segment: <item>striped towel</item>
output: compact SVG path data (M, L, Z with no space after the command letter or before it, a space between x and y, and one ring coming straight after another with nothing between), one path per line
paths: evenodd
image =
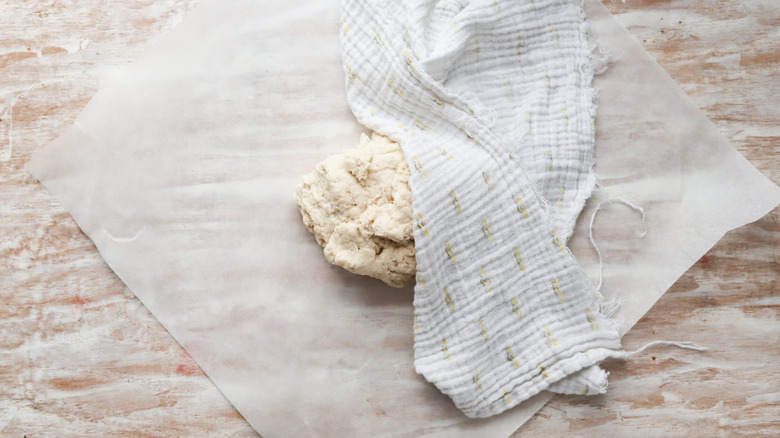
M607 375L597 366L604 358L621 355L617 324L602 314L603 300L565 245L581 209L594 188L594 96L586 20L581 3L569 0L344 0L342 7L341 42L349 105L360 123L399 142L411 169L417 272L414 304L415 368L470 417L487 417L501 412L544 390L561 393L596 394L606 391Z

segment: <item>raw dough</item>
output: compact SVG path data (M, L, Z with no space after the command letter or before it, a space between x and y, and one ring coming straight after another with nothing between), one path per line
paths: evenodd
M374 277L393 287L402 287L414 279L416 268L414 243L412 230L413 224L412 195L408 184L410 171L399 145L384 136L374 133L371 138L362 133L359 148L347 150L340 154L329 157L317 165L313 172L303 177L303 181L297 188L294 196L306 227L314 234L319 244L324 247L324 254L328 262L341 266L353 273Z

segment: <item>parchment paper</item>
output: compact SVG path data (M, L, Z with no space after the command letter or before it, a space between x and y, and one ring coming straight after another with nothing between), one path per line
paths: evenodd
M120 277L193 357L240 412L263 436L509 436L550 398L545 393L508 412L486 420L469 420L412 368L412 289L396 290L326 264L315 241L301 223L291 195L300 177L326 156L357 144L360 130L346 106L338 40L338 0L297 2L236 0L229 2L207 1L118 78L96 94L76 123L35 158L28 169L61 201ZM736 152L689 99L596 1L588 1L588 11L595 33L621 59L595 83L601 89L597 144L597 170L612 196L627 196L647 209L647 237L637 238L644 229L634 212L619 209L598 219L595 234L606 256L604 292L626 301L619 313L625 333L681 275L727 231L759 218L780 202L780 191ZM594 256L582 235L590 215L587 209L570 244L590 272L595 272Z

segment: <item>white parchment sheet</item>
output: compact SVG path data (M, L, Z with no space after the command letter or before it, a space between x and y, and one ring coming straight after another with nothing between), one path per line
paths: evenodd
M64 205L118 275L184 347L249 422L265 437L316 436L508 436L549 400L546 392L503 414L486 420L468 420L448 399L414 372L412 352L412 289L396 290L327 264L312 235L303 227L292 196L296 183L326 156L357 145L360 131L346 104L338 38L339 0L297 2L236 0L228 2L206 1L150 51L94 96L74 125L37 155L28 168ZM625 303L619 311L625 333L688 268L729 230L760 218L780 202L780 190L750 165L725 139L664 72L597 1L585 2L595 35L621 60L595 81L601 97L597 123L597 171L612 197L626 197L647 209L646 237L638 237L645 228L634 211L619 206L597 219L594 233L606 258L603 291L608 298L617 293ZM597 272L593 254L584 237L595 199L583 214L571 246L590 273Z

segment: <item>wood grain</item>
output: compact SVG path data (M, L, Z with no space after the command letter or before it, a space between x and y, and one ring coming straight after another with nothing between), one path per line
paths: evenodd
M256 434L177 343L102 261L94 247L63 208L23 169L32 154L64 131L102 84L111 79L122 67L133 60L198 4L195 0L85 2L31 1L6 3L0 10L0 182L0 413L0 435L5 437L44 436L252 436Z
M611 372L609 394L592 398L556 397L513 436L708 436L775 436L780 434L780 329L780 297L778 283L780 228L778 208L760 220L729 233L679 280L624 338L624 348L633 349L657 339L689 340L707 346L712 350L704 354L674 349L654 349L627 362L606 362L604 368ZM780 105L780 77L778 73L780 9L776 3L729 0L717 2L629 0L603 3L697 104L741 153L774 182L780 182Z
M93 2L31 0L5 4L0 14L0 241L0 436L257 436L181 348L101 260L95 248L60 205L23 170L31 154L63 132L99 88L196 6L197 0L121 0ZM608 362L612 383L607 395L592 398L556 397L515 436L748 436L780 434L780 305L777 282L780 208L760 220L730 233L682 277L623 340L628 350L657 339L684 339L707 345L712 351L700 353L671 349L651 350L627 362ZM630 0L625 3L603 2L719 127L722 133L753 163L776 183L780 181L780 105L780 48L780 7L772 1Z

